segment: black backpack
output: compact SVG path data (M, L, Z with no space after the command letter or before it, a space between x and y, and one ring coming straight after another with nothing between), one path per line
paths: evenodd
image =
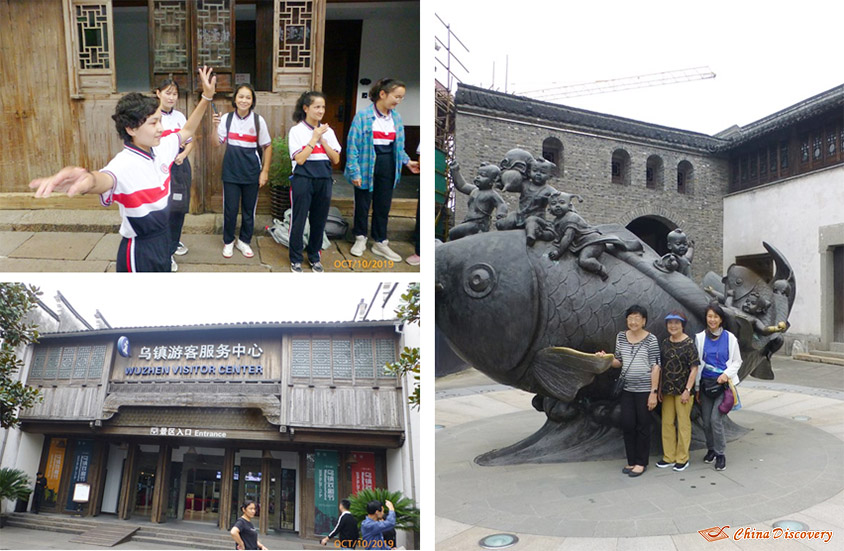
M260 116L253 110L256 133L256 146L257 144L257 140L260 136ZM227 118L226 125L226 136L228 136L232 122L234 111L232 111Z

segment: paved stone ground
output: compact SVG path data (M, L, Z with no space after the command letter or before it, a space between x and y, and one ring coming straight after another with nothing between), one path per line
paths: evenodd
M110 210L100 213L93 211L2 211L0 237L0 272L114 272L116 254L121 238L115 229L119 223L119 214ZM256 230L251 246L256 255L248 260L236 249L231 259L222 258L221 214L188 215L182 241L190 249L187 255L175 257L181 272L289 272L289 254L287 248L275 242L264 228L271 223L271 216L256 216ZM322 262L326 272L419 272L419 266L411 266L405 262L392 262L371 253L371 239L363 256L355 257L350 254L352 242L344 239L333 240L330 248L322 251ZM391 217L389 225L390 247L404 259L414 254L413 231L416 219ZM17 227L40 228L37 217L53 219L56 227L68 228L74 231L15 231ZM306 272L311 270L306 260L303 265Z
M480 468L473 460L483 452L509 445L535 432L545 419L530 407L531 395L496 383L472 369L437 380L436 424L437 494L436 542L438 551L477 548L480 538L498 532L516 533L520 541L510 549L712 549L712 545L696 531L729 525L724 531L731 538L718 543L719 549L844 549L844 383L844 368L774 357L775 381L748 380L740 386L743 409L730 415L736 422L753 430L742 439L727 445L727 470L719 473L702 461L702 451L693 451L690 467L682 473L657 469L652 464L644 476L632 479L619 473L625 460ZM760 532L770 531L773 522L784 519L799 520L814 530L832 530L835 535L828 545L816 540L745 540L734 537L739 528L749 526Z

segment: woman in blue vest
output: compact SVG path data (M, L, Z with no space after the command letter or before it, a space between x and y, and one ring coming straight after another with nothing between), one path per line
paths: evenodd
M733 334L723 328L724 312L719 303L711 303L705 310L706 329L696 335L696 344L701 362L701 368L697 374L698 395L703 423L707 448L707 453L704 458L705 463L715 462L715 470L722 471L727 467L725 455L726 437L723 418L727 415L719 410L723 395L723 390L717 397L710 397L704 389L711 386L723 385L731 380L735 386L739 383L738 373L742 360L737 340Z

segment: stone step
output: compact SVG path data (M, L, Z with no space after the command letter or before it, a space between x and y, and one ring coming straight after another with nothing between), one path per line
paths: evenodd
M831 357L824 355L820 355L818 351L814 351L810 354L797 354L793 356L794 359L799 360L840 366L844 367L844 358Z
M70 542L107 547L112 547L130 538L133 534L139 530L139 526L133 525L108 525L103 523L94 528L83 533L76 537L69 540Z
M817 356L829 357L830 358L844 359L844 352L839 352L831 350L827 351L828 350L814 350L810 353Z
M224 543L215 541L211 542L189 536L184 536L181 538L162 538L157 536L147 535L137 533L132 536L132 542L139 542L171 545L174 547L186 547L198 549L231 550L234 546L234 541L229 537L228 541Z
M33 232L58 232L117 233L120 225L120 217L118 211L106 210L84 210L44 209L46 210L0 210L0 231ZM413 236L417 201L409 199L395 199L391 208L389 225L391 238L397 240L410 240ZM222 234L222 214L206 213L186 216L183 228L183 234ZM353 200L340 198L331 203L340 210L342 215L351 228L354 208ZM255 218L256 232L273 223L272 215L258 213Z
M840 353L844 353L844 342L831 342L830 345L830 351Z

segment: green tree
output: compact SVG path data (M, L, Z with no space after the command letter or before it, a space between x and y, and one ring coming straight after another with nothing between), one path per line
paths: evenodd
M358 522L358 527L367 515L366 506L370 501L377 500L383 504L388 500L393 503L396 513L396 529L419 532L420 513L411 500L398 491L391 491L381 488L362 489L359 492L348 497L350 501L350 512ZM389 510L384 505L385 517Z
M0 283L0 425L4 429L17 427L21 422L17 415L20 408L29 408L43 399L38 389L30 388L15 380L13 375L23 369L24 363L15 353L16 347L36 342L38 337L37 324L27 324L24 319L29 311L36 307L37 296L41 294L37 288L20 283Z
M26 474L21 470L9 468L2 468L0 471L0 505L2 505L4 500L8 500L12 501L19 500L27 500L31 492L30 481ZM1 508L0 513L4 513Z
M420 402L420 352L418 347L403 347L399 360L386 366L391 372L401 377L408 373L413 373L414 379L414 387L408 398L409 404L418 409ZM408 286L407 292L401 296L401 302L395 314L405 323L420 325L419 295L420 287L419 283L413 283Z

